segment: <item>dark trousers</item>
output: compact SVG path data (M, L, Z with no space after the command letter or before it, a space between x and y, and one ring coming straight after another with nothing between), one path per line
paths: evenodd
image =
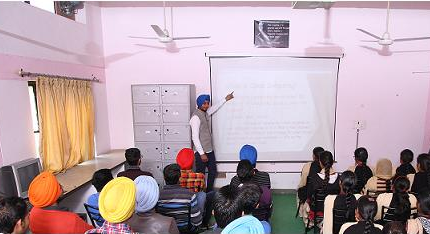
M208 225L210 220L212 216L213 207L215 191L210 191L212 192L207 192L206 196L205 211L203 215L203 219L202 222L203 226L207 226Z
M196 172L205 174L206 166L208 169L207 184L206 188L207 186L206 192L209 192L213 190L214 181L216 176L217 176L217 169L215 155L213 151L209 153L206 153L207 158L208 156L208 161L204 163L201 159L200 155L197 151L195 154L195 158Z

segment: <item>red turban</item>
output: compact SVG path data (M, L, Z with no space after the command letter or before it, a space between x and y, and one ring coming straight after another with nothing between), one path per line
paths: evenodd
M180 166L182 170L188 170L192 168L194 161L194 153L192 149L188 148L183 148L183 149L179 151L176 160L177 164Z

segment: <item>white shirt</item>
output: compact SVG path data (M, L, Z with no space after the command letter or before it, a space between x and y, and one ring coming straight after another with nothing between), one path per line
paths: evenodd
M192 116L189 122L191 126L192 134L192 140L196 149L197 152L201 155L205 153L211 153L209 152L204 152L203 148L200 141L199 136L200 120L198 116L194 115L195 116ZM207 113L209 117L222 107L221 106L227 101L224 98L223 101L216 104L208 108Z

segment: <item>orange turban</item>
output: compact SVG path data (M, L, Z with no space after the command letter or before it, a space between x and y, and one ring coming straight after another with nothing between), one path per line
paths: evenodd
M48 172L41 172L38 176L34 178L29 187L29 191L28 191L30 203L35 207L41 208L49 206L53 204L57 201L60 196L62 192L60 185L55 177L52 173Z
M194 161L194 153L192 149L188 148L183 148L183 149L179 151L176 160L177 164L179 165L182 170L188 170L192 168Z

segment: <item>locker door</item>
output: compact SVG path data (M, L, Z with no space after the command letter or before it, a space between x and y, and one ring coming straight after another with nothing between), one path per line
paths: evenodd
M164 105L162 108L162 112L163 122L170 123L186 123L189 121L190 117L190 110L189 105Z
M140 166L141 170L149 172L151 172L156 180L158 179L156 178L163 178L163 164L159 161L151 161L143 160Z
M141 152L141 154L143 157L142 161L143 160L147 161L148 160L155 161L162 160L162 152L163 154L162 148L160 143L150 143L136 142L135 145Z
M135 125L135 131L134 133L135 137L135 141L142 141L157 142L161 140L161 127L158 125Z
M161 88L161 95L162 103L169 104L189 104L190 100L190 86L188 85L162 85Z
M163 131L164 141L188 141L191 139L190 126L191 125L166 125L163 127Z
M154 106L138 104L134 104L133 107L134 122L137 123L159 123L160 121L160 107L158 106Z
M132 95L133 103L152 104L156 104L160 103L160 89L158 85L133 85L132 88Z
M191 148L191 144L189 143L165 143L163 146L163 159L169 161L175 161L178 153L181 149L186 148Z

